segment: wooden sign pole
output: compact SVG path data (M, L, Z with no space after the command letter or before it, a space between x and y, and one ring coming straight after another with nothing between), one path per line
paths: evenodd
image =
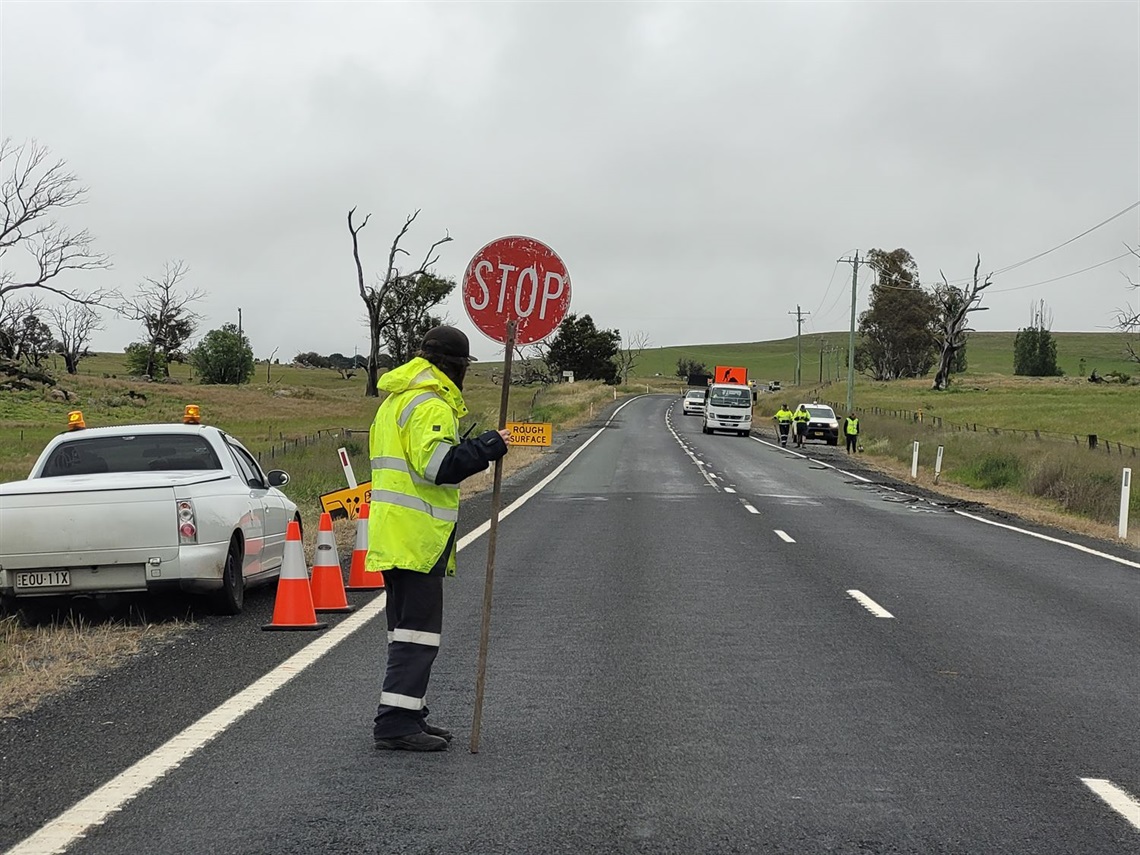
M470 753L478 753L480 737L492 600L495 555L500 508L503 458L495 462L488 543L488 551L478 658L475 702L470 744ZM513 355L516 340L517 322L513 320L507 322L507 334L498 429L502 431L506 427Z

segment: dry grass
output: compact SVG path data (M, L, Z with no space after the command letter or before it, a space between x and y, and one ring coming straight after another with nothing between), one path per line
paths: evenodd
M978 503L1006 513L1010 513L1028 521L1120 544L1116 526L1095 521L1066 511L1054 500L1032 496L1006 489L977 489L945 481L945 474L936 486L933 482L933 472L930 467L920 468L917 481L910 478L910 466L890 457L871 454L860 455L859 461L864 465L904 483L913 483L927 490L951 499ZM1127 544L1140 548L1140 519L1130 529Z
M172 637L187 630L189 625L182 621L135 625L119 622L93 622L71 615L61 623L36 627L23 627L15 616L0 619L0 719L15 717L32 710L40 701L57 693L81 679L117 665L140 650L144 642Z

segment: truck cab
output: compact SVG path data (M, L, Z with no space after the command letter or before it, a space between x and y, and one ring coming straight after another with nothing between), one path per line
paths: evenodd
M752 392L750 386L737 384L719 384L715 383L708 386L705 400L704 417L702 432L708 435L717 431L730 431L742 436L750 435L752 424Z

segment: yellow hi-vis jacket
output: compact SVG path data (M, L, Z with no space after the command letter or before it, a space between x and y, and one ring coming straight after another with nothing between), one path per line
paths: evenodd
M859 421L857 417L849 417L845 419L845 431L846 435L858 435L859 431Z
M795 412L793 417L795 422L807 424L810 420L810 414L806 409L799 407Z
M777 411L774 417L780 424L788 424L792 422L793 418L793 413L785 408L782 408Z
M379 407L369 435L372 475L366 571L381 571L398 568L428 573L436 565L451 540L446 567L447 575L454 575L456 563L452 536L458 521L459 484L435 484L435 478L446 455L459 442L458 423L467 412L461 392L449 378L423 358L418 357L382 375L377 388L389 394Z

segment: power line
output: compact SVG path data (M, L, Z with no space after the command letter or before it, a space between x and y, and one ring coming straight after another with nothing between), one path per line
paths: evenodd
M1115 220L1140 206L1139 200L1116 214L1081 233L1046 251L1039 253L1024 260L992 272L995 277L1029 263L1068 245Z
M1049 279L1034 283L1002 289L996 289L991 293L1001 293L1026 289L1036 287L1069 278L1130 256L1134 253L1127 252L1118 256L1089 266L1079 270Z

